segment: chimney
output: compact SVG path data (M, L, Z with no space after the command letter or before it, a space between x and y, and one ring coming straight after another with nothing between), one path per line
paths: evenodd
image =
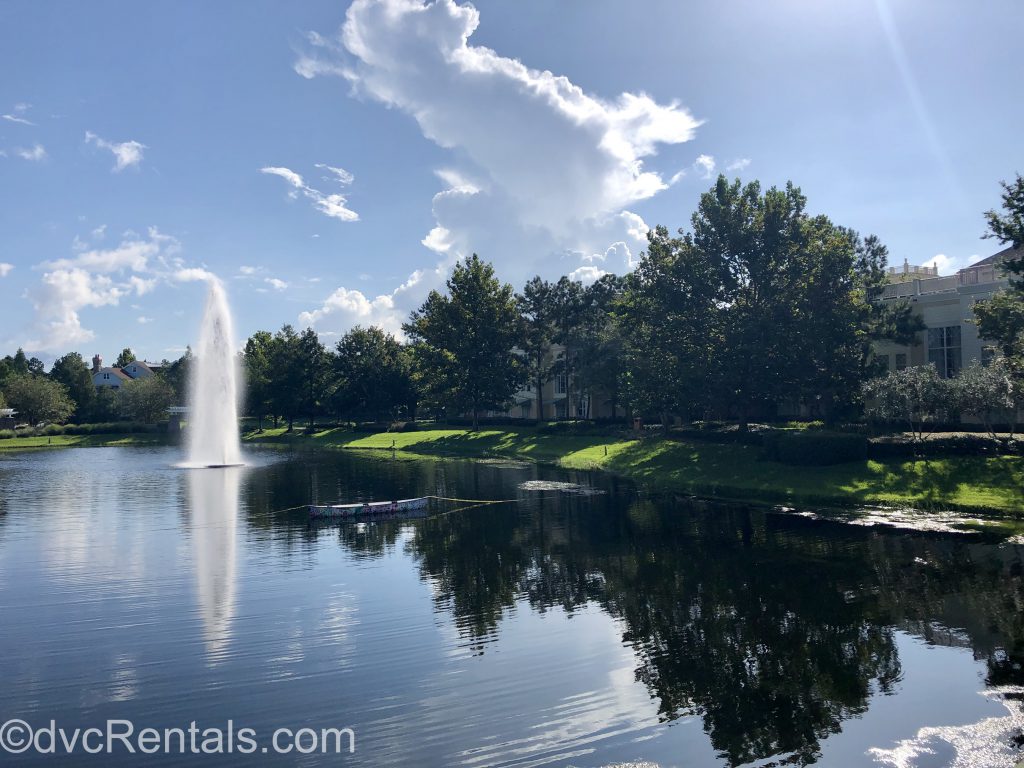
M97 373L101 370L103 361L101 355L95 354L92 359L93 366L92 371L93 373Z

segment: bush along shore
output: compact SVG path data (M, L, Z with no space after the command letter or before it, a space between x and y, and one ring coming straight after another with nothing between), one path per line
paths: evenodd
M647 490L752 502L801 506L869 507L874 506L907 507L925 511L957 511L1024 523L1024 460L1014 444L980 435L943 435L922 444L892 436L872 439L857 434L788 430L752 432L689 430L638 435L628 432L559 423L535 427L494 426L477 429L445 427L369 432L347 428L328 428L304 432L275 429L245 433L245 440L252 443L397 452L402 455L473 457L502 456L553 464L569 469L611 471L631 479Z

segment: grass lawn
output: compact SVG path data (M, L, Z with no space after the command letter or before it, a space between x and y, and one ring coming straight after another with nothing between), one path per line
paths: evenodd
M503 429L442 429L402 433L367 434L337 429L305 434L298 430L289 435L282 428L245 436L248 441L356 449L396 450L416 454L475 457L500 455L555 464L572 469L602 469L622 474L653 490L682 492L738 500L801 504L848 505L908 505L924 509L958 509L966 511L1009 513L1024 516L1024 457L952 457L924 460L863 461L825 467L796 467L760 460L757 447L686 442L650 437L641 439L567 435L527 428Z
M0 439L0 452L59 447L89 447L165 445L171 442L166 435L147 433L127 434L61 435Z

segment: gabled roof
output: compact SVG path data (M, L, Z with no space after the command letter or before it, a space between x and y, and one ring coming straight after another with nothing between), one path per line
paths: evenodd
M1008 247L990 256L973 263L969 265L966 269L971 269L976 267L1001 264L1007 261L1020 259L1024 259L1024 248L1018 248Z
M113 367L105 367L96 372L94 376L101 374L112 374L121 379L127 381L132 380L131 377L124 373L121 368Z

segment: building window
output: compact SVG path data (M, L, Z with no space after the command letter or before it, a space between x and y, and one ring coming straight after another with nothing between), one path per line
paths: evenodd
M109 375L108 373L105 373L103 377L105 379L103 380L108 380L110 376Z
M565 374L561 374L557 377L556 384L556 394L565 394L567 391L567 377Z
M895 370L899 371L903 370L907 368L907 353L896 353L894 357L895 357Z
M929 362L934 364L940 376L944 378L950 378L955 376L961 368L961 329L959 325L927 329Z

